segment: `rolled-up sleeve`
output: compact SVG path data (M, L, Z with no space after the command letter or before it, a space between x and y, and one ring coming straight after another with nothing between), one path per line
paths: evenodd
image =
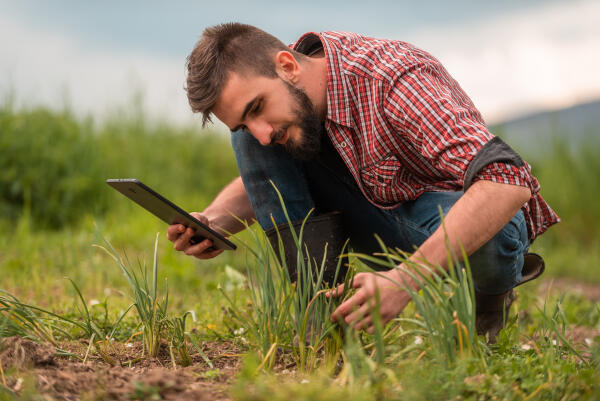
M400 75L389 88L383 105L388 122L393 129L399 140L410 143L418 154L411 158L409 150L407 162L416 172L435 179L446 179L453 182L455 186L466 191L475 181L484 180L530 188L532 197L522 208L526 215L528 228L531 240L560 220L539 194L540 188L539 182L531 173L531 167L507 144L497 137L490 133L479 112L454 79L453 80L440 64L433 67L425 65ZM450 189L451 185L441 186L436 187Z

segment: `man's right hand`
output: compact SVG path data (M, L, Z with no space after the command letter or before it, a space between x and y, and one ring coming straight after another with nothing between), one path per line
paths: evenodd
M174 224L169 226L167 233L167 237L169 241L173 242L174 248L178 251L183 251L186 255L190 255L200 259L208 259L213 258L223 252L223 250L216 250L212 249L213 243L210 239L206 239L196 244L191 244L190 239L195 235L195 230L180 224ZM198 220L208 226L211 226L208 218L201 214L196 212L192 212L191 215Z

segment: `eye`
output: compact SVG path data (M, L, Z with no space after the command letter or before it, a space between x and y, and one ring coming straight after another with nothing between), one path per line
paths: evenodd
M251 114L256 114L260 112L261 109L263 104L263 100L261 98L260 100L256 102L251 112L253 113Z

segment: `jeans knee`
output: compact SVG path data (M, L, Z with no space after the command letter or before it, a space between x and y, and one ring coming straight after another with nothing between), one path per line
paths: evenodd
M488 294L499 294L510 290L520 281L524 254L528 251L529 243L523 212L519 211L519 213L489 241L485 244L469 258L475 287L480 292Z

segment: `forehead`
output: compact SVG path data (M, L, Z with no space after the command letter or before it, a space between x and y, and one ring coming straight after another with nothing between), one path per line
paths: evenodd
M235 72L230 72L212 111L216 117L231 128L241 123L240 119L248 103L253 101L257 96L264 96L277 88L278 78L270 78L254 74L246 74L242 75Z

